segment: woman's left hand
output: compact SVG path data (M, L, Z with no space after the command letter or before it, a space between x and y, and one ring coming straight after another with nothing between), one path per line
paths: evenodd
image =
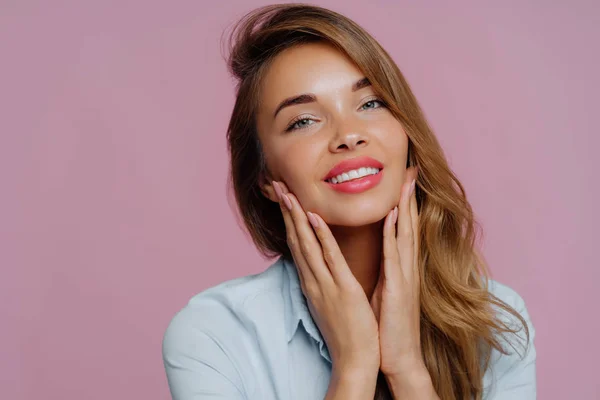
M381 360L380 369L388 377L403 377L416 372L427 372L422 358L420 338L420 277L418 267L419 244L418 239L418 212L414 186L418 170L414 167L407 170L407 178L403 187L399 205L385 219L383 237L383 253L378 282L370 302L378 322Z

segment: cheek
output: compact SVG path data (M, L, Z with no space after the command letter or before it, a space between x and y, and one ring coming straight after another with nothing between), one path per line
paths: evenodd
M298 195L306 189L316 177L318 173L314 169L317 164L319 152L316 146L306 141L296 141L280 145L278 149L271 154L273 161L275 176L279 176L293 193Z
M409 140L407 135L400 125L396 125L394 130L390 131L391 133L386 136L384 143L385 143L386 159L389 160L395 169L399 169L403 172L406 168L408 157L408 152Z
M407 152L409 139L400 122L394 119L394 121L389 123L389 126L385 129L384 140L390 152L395 152L398 157L406 156Z
M403 133L397 136L394 141L390 141L389 151L390 153L390 157L398 162L405 169L407 164L408 156L408 147L409 141L407 136Z
M387 174L385 180L386 181L385 190L387 194L394 203L399 200L401 189L405 178L408 155L408 150L409 140L407 135L398 122L390 125L381 140L386 144L383 148L385 152L386 166Z

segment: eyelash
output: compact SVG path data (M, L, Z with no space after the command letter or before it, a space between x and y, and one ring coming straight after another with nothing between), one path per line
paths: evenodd
M305 125L307 126L296 128L294 128L294 125L298 123L298 122L312 120L311 118L306 118L302 116L293 120L292 120L285 130L285 132L293 131L298 130L302 130L307 128L311 125ZM361 106L362 107L363 107L367 104L373 102L377 102L381 104L381 107L385 107L385 103L381 100L377 98L373 99L371 99L364 102Z

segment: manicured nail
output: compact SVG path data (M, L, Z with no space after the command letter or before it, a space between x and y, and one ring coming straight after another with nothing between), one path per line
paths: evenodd
M282 191L280 186L277 181L273 181L272 184L277 195L280 201L282 200Z
M318 221L312 212L307 212L307 216L309 221L314 228L317 228L319 225Z
M292 204L288 196L287 195L282 193L281 197L282 195L285 204L289 211L290 210L291 212L292 208Z
M415 184L416 180L414 179L413 179L410 186L409 192L409 196L411 196L413 193L415 188Z

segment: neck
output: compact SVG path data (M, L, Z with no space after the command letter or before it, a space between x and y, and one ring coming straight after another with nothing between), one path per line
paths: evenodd
M374 224L357 227L352 227L330 226L332 232L349 267L355 277L361 285L367 296L370 299L374 291L378 278L382 254L382 227L383 221Z

